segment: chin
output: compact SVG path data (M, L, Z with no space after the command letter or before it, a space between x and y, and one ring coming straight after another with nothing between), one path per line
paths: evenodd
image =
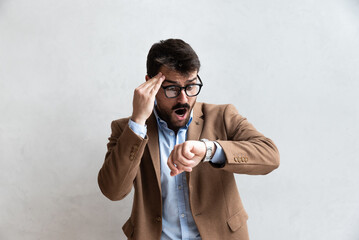
M178 122L174 122L176 123L172 122L171 126L172 124L173 128L178 130L179 129L183 127L188 123L189 119L188 117L187 119L185 119L184 121Z

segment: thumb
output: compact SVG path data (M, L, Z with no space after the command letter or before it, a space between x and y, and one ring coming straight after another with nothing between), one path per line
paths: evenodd
M192 150L194 150L192 141L188 141L184 143L182 149L182 155L187 159L191 159L195 156L195 152Z
M189 148L184 148L183 150L183 154L186 159L193 159L191 158L195 157L196 154L192 151L193 149L193 147Z

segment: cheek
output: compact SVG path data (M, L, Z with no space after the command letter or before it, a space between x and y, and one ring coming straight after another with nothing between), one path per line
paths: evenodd
M157 104L163 106L161 105L165 105L165 96L162 95L164 94L158 93L157 92L156 98Z
M159 108L165 111L167 111L171 109L172 109L173 104L171 100L165 97L164 98L161 96L156 96L157 104Z
M190 98L189 103L192 107L196 101L196 98Z

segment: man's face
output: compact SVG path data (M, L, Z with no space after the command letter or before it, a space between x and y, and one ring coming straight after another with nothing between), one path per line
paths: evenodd
M189 120L191 111L196 101L196 97L188 97L183 88L180 93L177 97L173 98L167 98L165 94L165 90L161 87L158 92L156 96L157 104L157 111L161 118L162 119L167 122L169 128L175 131L178 131L178 129L186 125ZM165 76L165 80L162 84L163 87L174 85L184 87L190 84L194 84L198 82L197 71L192 72L186 76L180 74L180 73L171 70L166 67L162 66L159 71Z

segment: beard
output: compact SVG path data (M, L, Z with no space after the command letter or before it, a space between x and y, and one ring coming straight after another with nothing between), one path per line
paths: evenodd
M184 127L188 122L190 118L190 114L192 110L195 103L191 106L187 103L183 104L179 103L175 104L172 108L167 110L162 108L157 103L156 110L161 119L165 121L167 124L169 129L170 129L176 132L182 127Z

